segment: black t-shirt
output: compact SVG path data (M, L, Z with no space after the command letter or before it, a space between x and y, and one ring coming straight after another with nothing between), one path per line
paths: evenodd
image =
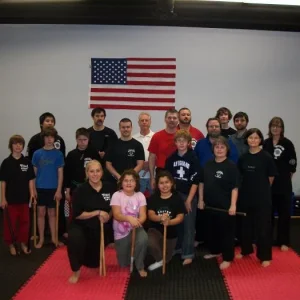
M226 138L228 138L235 133L236 133L236 130L230 127L226 129L221 129L221 136L222 136Z
M95 229L99 228L99 216L84 220L75 219L84 212L91 212L96 210L100 210L105 211L108 213L111 211L110 202L112 196L115 191L114 186L109 183L102 183L103 185L100 191L98 192L87 182L81 185L74 191L72 201L73 217L73 222L82 226L90 228Z
M239 174L237 166L233 162L226 158L223 162L216 162L215 160L211 160L206 163L203 169L203 173L202 177L200 181L204 184L204 201L207 206L217 207L215 208L229 209L231 202L231 196L232 190L239 187Z
M35 178L35 175L33 167L29 159L24 157L23 154L20 159L16 159L11 155L2 162L0 170L0 181L6 182L6 199L9 204L25 204L29 203L29 198L30 194L29 187L29 181Z
M40 149L44 147L44 140L40 132L39 134L34 135L30 140L27 147L27 155L26 155L31 161L35 151ZM63 155L64 158L65 156L65 150L66 152L65 144L64 140L58 134L57 138L54 143L54 148L61 151Z
M136 168L138 160L145 160L145 156L143 146L140 142L133 138L128 141L124 141L120 139L116 140L109 152L105 156L106 161L111 162L113 166L120 175L126 170Z
M272 185L272 190L274 194L278 194L291 193L292 191L292 186L291 173L296 173L297 163L297 158L294 146L292 142L289 139L285 138L280 139L278 143L274 147L272 138L269 138L264 141L263 149L269 153L273 158L278 171L278 175L276 176Z
M277 175L276 167L273 159L270 154L263 150L255 154L247 153L241 156L238 162L238 166L241 176L242 180L240 189L239 194L239 202L242 207L248 207L258 205L262 206L271 204L271 188L269 180L269 177L273 177Z
M186 212L184 202L181 198L179 194L173 193L171 197L167 199L163 199L156 193L151 196L147 202L147 206L148 210L152 210L158 215L162 215L166 213L169 215L170 219L174 219L178 214L185 214ZM177 238L177 230L176 226L167 226L167 239ZM158 222L154 222L150 221L150 228L155 228L163 234L164 226Z
M80 150L77 148L69 152L65 161L64 174L64 186L72 190L76 188L80 184L84 182L86 177L85 171L85 167L88 162L94 159L100 161L100 157L98 153L95 149L88 146L85 150Z

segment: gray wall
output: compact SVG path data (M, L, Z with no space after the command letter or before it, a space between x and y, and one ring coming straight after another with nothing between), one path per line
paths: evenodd
M103 26L0 25L0 98L1 102L0 117L0 161L8 155L7 145L8 139L12 134L19 133L27 140L39 130L38 116L48 110L56 115L58 132L66 141L68 151L75 146L74 132L79 126L91 126L90 111L88 107L88 96L90 77L90 70L89 66L91 57L177 57L176 109L187 105L193 112L193 124L205 132L205 123L208 117L212 117L220 106L228 106L234 113L240 110L248 112L250 119L249 127L258 127L266 134L268 121L275 115L281 116L286 124L286 136L293 140L300 158L300 141L298 123L300 108L300 58L300 33L189 28ZM134 132L138 130L136 122L139 111L108 111L106 125L117 130L117 123L123 117L130 117L134 122ZM160 130L163 126L163 112L151 112L153 121L153 130ZM299 174L294 177L295 192L300 193Z

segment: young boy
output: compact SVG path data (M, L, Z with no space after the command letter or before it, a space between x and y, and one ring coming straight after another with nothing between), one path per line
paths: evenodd
M76 137L77 147L73 150L69 152L66 158L64 170L64 184L66 191L66 201L65 208L71 207L66 204L71 202L71 197L73 192L77 187L79 185L85 182L86 178L85 168L88 162L92 160L96 160L100 161L100 157L97 150L91 146L89 146L89 141L90 133L88 129L84 128L79 128L76 132ZM66 223L68 224L69 216L65 210Z
M232 117L232 113L231 112L228 108L224 107L222 107L217 111L216 116L216 118L219 119L221 126L221 135L226 138L228 138L232 135L236 133L236 130L235 130L229 126L229 123Z
M35 175L31 162L21 154L25 145L25 141L23 137L19 135L14 135L10 138L8 147L11 152L10 156L8 157L2 162L0 171L1 191L1 207L6 210L4 218L4 241L9 246L10 254L16 256L16 249L14 243L16 242L20 243L21 249L25 254L29 254L30 252L27 247L30 221L29 212L29 198L31 202L35 201L34 182Z
M56 205L56 201L60 201L62 197L63 172L64 158L62 153L54 147L54 143L57 138L57 131L53 127L45 129L42 133L42 136L44 140L44 147L34 152L32 161L36 177L36 184L38 200L37 202L38 210L38 221L39 241L35 248L42 248L44 241L44 235L45 221L46 207L48 213L49 225L52 242L56 244L55 228L56 214L55 209Z
M183 265L191 264L194 257L194 244L195 222L197 206L197 200L195 194L196 194L200 179L200 163L194 151L190 147L192 138L189 132L182 130L178 130L176 133L174 138L177 151L167 158L165 167L172 175L175 180L176 188L185 203L187 213L184 218L184 222L178 225L178 237L176 249L176 252L182 252Z

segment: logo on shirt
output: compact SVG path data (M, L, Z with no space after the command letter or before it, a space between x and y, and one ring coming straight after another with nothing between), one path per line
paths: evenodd
M27 172L28 168L28 165L20 164L21 171L26 172Z
M135 155L135 149L128 149L128 157L134 157Z
M274 159L278 159L281 155L285 149L284 147L280 145L276 145L274 148L274 154L273 152L274 156Z
M54 142L54 146L56 150L57 148L57 150L61 149L61 144L60 140L58 140Z
M168 207L162 207L158 209L157 212L158 216L162 216L163 214L167 214L171 220L172 218L172 213L169 209Z
M255 172L256 168L256 166L252 166L248 165L247 167L247 171L254 172Z
M86 168L86 166L91 160L92 162L92 158L87 157L89 158L84 158L84 168Z
M222 171L216 171L215 177L221 179L223 176L224 175Z
M194 150L195 147L197 143L197 140L194 138L192 138L191 145L192 149Z
M102 195L105 201L110 201L111 199L111 197L109 193L102 193Z

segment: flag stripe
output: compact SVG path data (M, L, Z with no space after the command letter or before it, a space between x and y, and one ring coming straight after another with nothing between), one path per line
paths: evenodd
M171 78L165 78L149 77L127 77L127 82L130 81L148 81L146 82L152 81L156 81L161 83L166 82L171 82L175 83L175 79Z
M165 90L175 90L173 86L158 85L154 86L150 85L124 85L106 84L101 85L99 84L95 84L91 86L91 92L96 92L96 91L92 89L111 89L118 90L122 89L131 90L131 89L135 90L139 90L143 89L148 90L158 90L158 92Z
M127 61L169 61L176 62L176 58L127 58Z
M116 89L106 88L91 88L91 92L97 93L127 93L152 94L175 94L175 91L173 90L154 90L136 89L132 89L120 88Z
M135 93L90 93L90 96L100 96L117 97L122 97L124 96L138 98L142 97L147 98L163 98L167 99L174 98L174 95L165 94L161 94L157 93L158 94L147 94L143 93L139 94Z
M143 73L147 74L148 73L152 74L151 73L168 74L175 74L174 70L170 69L161 69L156 67L151 69L141 68L131 68L129 67L127 68L129 73L136 73L138 74Z
M127 66L136 65L153 65L164 66L162 65L171 66L176 66L176 62L170 61L172 62L164 61L132 61L128 62L127 60Z
M173 73L144 73L132 72L128 72L127 75L129 77L148 77L165 78L174 78L177 76Z
M174 65L144 65L132 64L134 65L128 64L127 67L128 70L135 69L141 69L146 70L150 69L167 70L175 70L176 68L176 66Z
M136 105L115 105L105 104L101 105L95 104L90 104L90 108L95 108L100 106L105 109L119 109L138 110L159 110L164 111L175 108L175 106L154 106Z
M127 84L130 85L141 85L158 86L169 86L173 87L175 86L175 82L167 82L151 81L127 81Z
M90 99L92 101L118 101L125 102L123 101L134 102L156 102L175 103L175 98L157 98L135 97L119 97L101 96L91 96Z

